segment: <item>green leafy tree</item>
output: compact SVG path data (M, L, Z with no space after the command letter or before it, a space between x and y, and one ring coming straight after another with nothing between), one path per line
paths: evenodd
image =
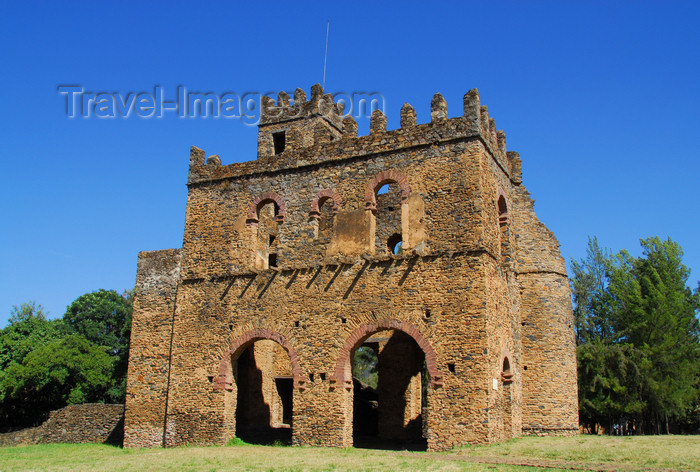
M0 425L16 425L27 424L33 420L21 414L23 406L21 402L11 398L6 398L6 392L13 387L14 378L8 376L8 372L20 365L30 353L57 339L65 334L61 320L47 320L42 306L31 301L18 306L13 306L10 315L8 326L0 331L0 387Z
M655 237L640 241L644 252L637 259L624 250L613 257L599 247L596 238L590 239L586 259L572 263L572 290L577 329L579 376L579 404L582 421L594 427L598 424L609 426L620 418L633 416L639 432L669 432L669 423L687 418L691 422L700 397L700 325L697 317L700 306L700 290L693 291L686 285L690 270L682 264L682 250L676 242Z
M29 353L20 363L14 363L7 368L0 380L0 400L6 424L13 425L35 424L43 420L49 411L71 404L104 401L108 399L108 390L113 369L113 360L104 348L96 346L79 334L71 334L45 344Z
M79 297L71 304L62 320L47 320L41 305L31 302L13 307L8 327L0 331L0 425L26 425L38 423L52 410L63 407L68 403L97 402L124 402L124 394L133 297L131 291L121 295L114 291L102 290Z
M63 318L64 323L70 331L80 334L96 345L106 347L109 354L114 358L114 369L109 394L111 401L118 402L124 401L128 355L133 299L133 292L125 292L122 296L113 290L101 290L80 296L69 306Z
M618 343L631 344L642 353L639 366L642 371L641 397L648 407L639 416L638 420L646 431L661 432L663 425L668 433L668 419L683 417L700 394L697 387L700 370L700 326L697 315L700 304L700 294L686 286L690 271L682 262L683 253L680 246L669 239L662 241L658 236L641 241L643 256L636 259L623 250L617 257L618 263L611 267L609 290L611 296L612 320Z
M596 339L610 339L612 335L612 328L610 324L610 310L609 295L607 291L608 279L608 271L611 261L611 254L600 246L596 237L589 238L585 258L580 261L571 261L572 276L571 283L574 310L577 344L581 344Z
M37 305L35 301L32 300L28 302L22 303L19 307L14 305L10 311L9 324L16 324L26 320L34 318L44 320L46 320L46 314L41 304Z
M360 346L355 352L353 358L352 369L353 377L359 380L366 385L370 386L371 388L376 389L378 384L378 359L376 351L370 347L364 346Z
M63 324L61 320L47 320L42 306L32 301L18 306L13 306L9 321L9 325L0 331L0 376L13 363L21 363L27 354L48 342L56 339L63 335Z
M639 353L630 345L623 345L613 344L597 339L578 346L579 384L579 409L581 423L587 426L591 432L597 432L598 425L603 425L608 431L612 431L612 425L617 422L623 417L632 417L640 413L646 405L639 398L636 387L640 382L640 370L638 366Z

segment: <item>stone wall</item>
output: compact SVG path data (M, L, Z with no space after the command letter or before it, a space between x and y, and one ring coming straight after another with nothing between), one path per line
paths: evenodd
M401 129L387 131L384 114L373 112L369 135L357 137L357 124L329 102L319 85L313 87L310 100L297 89L294 105L287 94L265 101L258 139L258 160L228 165L194 147L190 151L189 191L182 249L140 254L127 391L125 447L223 443L236 434L239 398L248 398L267 414L259 426L272 427L278 421L282 396L275 394L275 377L292 376L292 443L345 447L353 445L353 386L349 363L355 349L376 333L387 331L403 341L386 358L401 372L380 368L379 419L394 418L378 426L385 436L413 438L419 433L432 451L463 444L501 441L535 429L567 433L576 419L576 371L568 283L556 239L535 216L533 203L522 184L519 155L506 152L505 139L474 89L464 96L463 116L447 118L447 105L439 93L432 98L430 123L418 124L410 104L401 109ZM383 409L381 398L403 397L403 411ZM419 391L418 359L425 359L426 399ZM256 354L243 373L236 370L245 352ZM261 375L259 387L249 387L251 372ZM390 248L399 238L403 247L393 255ZM377 193L386 184L389 192Z
M52 443L99 443L122 444L124 420L124 405L116 404L82 404L80 405L70 405L58 410L52 411L48 419L38 427L28 428L0 434L0 446L7 446Z
M523 411L523 432L527 434L558 434L567 435L577 433L579 425L576 350L570 289L563 258L559 254L559 245L554 235L534 217L533 202L525 188L519 186L514 194L516 207L521 208L522 217L515 222L518 248L517 261L518 267L517 280L523 289L521 299Z
M124 443L125 447L147 447L162 445L168 394L173 319L175 306L175 298L180 277L180 250L163 250L139 253L134 302L134 312L138 316L133 317L127 380Z

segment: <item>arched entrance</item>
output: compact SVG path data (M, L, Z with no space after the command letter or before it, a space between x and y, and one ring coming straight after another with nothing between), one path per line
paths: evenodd
M281 345L271 340L260 340L251 343L232 363L233 373L237 389L235 421L236 425L236 436L249 443L260 444L268 444L278 441L290 445L293 421L293 378L291 374L291 364L288 355Z
M352 393L352 416L348 415L345 421L351 421L353 446L388 449L426 449L430 389L440 385L442 376L437 372L435 354L431 346L415 327L407 323L393 320L385 320L360 326L351 335L345 344L336 368L335 379Z
M294 420L294 391L302 388L305 383L302 377L297 354L281 334L265 329L256 329L243 334L234 340L231 347L222 360L214 388L228 390L225 417L230 435L255 444L269 444L277 442L291 445Z

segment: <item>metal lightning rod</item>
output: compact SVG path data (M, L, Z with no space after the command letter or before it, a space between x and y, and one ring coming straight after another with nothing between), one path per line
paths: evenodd
M326 40L325 51L324 59L323 80L323 87L325 91L326 75L326 70L327 58L328 46L329 28L330 22L328 19L327 26Z

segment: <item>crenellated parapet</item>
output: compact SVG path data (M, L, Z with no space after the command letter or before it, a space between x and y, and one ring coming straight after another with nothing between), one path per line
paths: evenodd
M471 90L463 96L463 115L449 118L447 102L441 93L436 93L431 100L430 122L419 124L415 109L406 102L400 110L400 128L388 131L386 113L375 109L370 117L369 135L358 136L358 124L350 114L344 115L342 103L334 103L332 94L325 93L320 85L316 84L311 88L310 99L302 89L295 90L293 99L284 90L278 94L277 100L267 96L262 97L258 142L258 160L221 166L217 155L205 160L203 151L198 150L190 158L190 183L236 177L254 173L284 170L317 164L322 161L351 159L370 154L427 146L455 140L479 140L506 177L516 183L521 180L520 160L510 157L506 147L505 131L497 129L495 119L489 116L489 108L481 103L477 88Z
M320 84L315 84L311 89L311 93L308 101L305 91L301 89L296 89L293 100L285 91L279 92L276 102L272 97L263 96L261 100L261 106L260 126L312 117L322 117L337 128L342 128L342 107L334 102L332 94L326 94Z

